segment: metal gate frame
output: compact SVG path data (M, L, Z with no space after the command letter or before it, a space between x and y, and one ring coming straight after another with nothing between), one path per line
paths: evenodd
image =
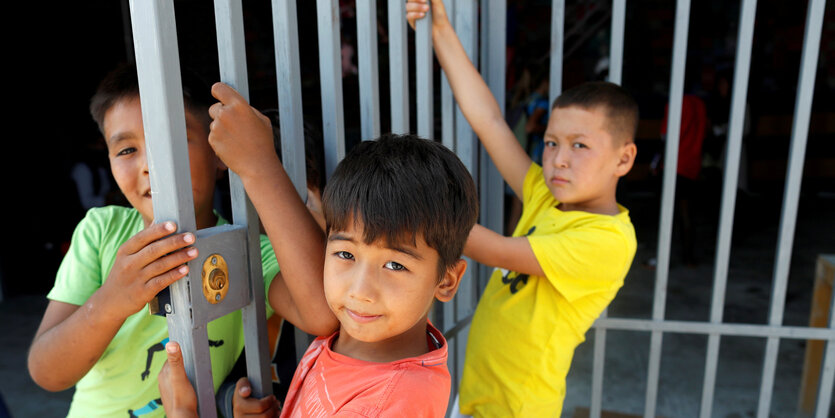
M611 318L604 312L593 326L595 335L590 416L600 417L606 334L608 329L651 333L644 417L655 416L663 334L668 333L708 334L708 342L700 411L701 418L711 416L721 336L742 336L766 338L766 350L756 417L765 418L769 414L780 339L825 340L826 346L815 415L820 418L828 416L835 377L835 305L830 312L829 328L782 326L787 285L823 21L825 0L809 0L778 241L769 317L767 325L722 323L726 289L753 34L757 0L741 0L736 60L711 305L709 322L664 320L672 231L672 223L690 5L690 0L677 0L670 88L669 113L664 165L654 298L651 319ZM300 194L305 188L297 20L294 0L272 0L274 19L279 102L285 167ZM506 0L443 0L467 54L474 63L480 63L481 72L501 107L505 101L505 32ZM316 0L325 166L328 177L345 154L345 134L340 59L339 7L337 0ZM480 186L482 209L480 223L496 231L502 232L504 183L456 105L444 73L440 74L440 141L457 153ZM361 129L363 141L380 135L380 121L375 0L357 0L357 17ZM469 322L490 271L488 267L480 266L469 269L456 298L436 312L437 324L448 338L454 399L461 374ZM407 30L402 0L387 0L390 38L390 83L392 132L403 133L410 131ZM415 34L417 134L423 137L436 138L431 30L431 15L418 22ZM549 99L551 103L560 93L562 81L565 0L553 0ZM626 0L612 0L609 80L620 85L622 77ZM216 7L219 28L231 10L240 10L240 0L218 0L225 7ZM241 33L231 33L232 43L242 43ZM240 54L226 64L231 65L245 60ZM220 53L232 46L219 42Z

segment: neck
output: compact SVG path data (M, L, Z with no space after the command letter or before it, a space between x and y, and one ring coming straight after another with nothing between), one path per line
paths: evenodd
M587 202L573 203L568 203L562 202L556 207L564 212L571 211L580 211L598 214L614 216L621 212L615 199L611 198L612 199L599 199Z
M385 363L422 355L430 351L427 340L427 320L423 316L412 328L401 334L384 340L372 342L366 342L355 339L341 327L332 348L333 351L355 359L372 362Z

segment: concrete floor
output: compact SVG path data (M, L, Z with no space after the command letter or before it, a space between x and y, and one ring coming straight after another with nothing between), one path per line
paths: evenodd
M773 266L780 212L780 196L761 196L739 199L724 317L725 322L765 324L769 309ZM3 326L3 342L0 346L0 392L13 418L65 416L73 391L47 393L32 382L26 369L26 352L47 302L43 295L17 295L0 301L0 322ZM785 325L806 326L808 319L815 261L819 253L835 253L835 195L815 192L801 200L786 302ZM709 198L701 202L696 213L698 258L702 262L695 267L684 267L678 261L677 244L673 247L666 313L668 319L706 321L709 315L718 204L718 199ZM694 417L698 415L707 338L699 335L667 334L664 338L657 411L660 417ZM650 335L644 332L609 331L604 376L603 409L613 416L641 415L643 410ZM753 417L756 412L765 339L755 338L727 337L722 339L713 412L711 416L734 418ZM635 192L620 199L631 211L638 235L639 247L632 270L609 311L611 317L650 318L655 272L642 264L655 254L658 209L656 197ZM782 339L771 411L773 417L791 417L795 414L805 341ZM563 417L581 416L589 408L593 337L590 331L587 342L578 347L568 379Z

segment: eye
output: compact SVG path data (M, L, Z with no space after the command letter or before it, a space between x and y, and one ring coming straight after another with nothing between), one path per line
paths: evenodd
M339 251L335 252L336 257L346 260L353 260L354 258L353 254L350 253L346 251Z
M384 267L391 270L396 271L406 270L406 269L402 264L392 261L390 261L386 263L385 262Z
M130 154L136 152L136 148L132 147L128 147L119 151L117 154L117 156L121 156Z
M588 148L585 144L577 142L576 142L572 144L572 147L576 149Z
M550 140L546 140L544 143L545 147L556 147L557 145L558 144L554 141Z

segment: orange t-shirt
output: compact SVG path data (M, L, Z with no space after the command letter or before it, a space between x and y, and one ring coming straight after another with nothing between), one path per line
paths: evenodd
M280 417L324 417L328 416L377 417L399 416L430 417L444 417L449 399L451 380L447 365L447 345L442 333L427 323L427 341L432 350L423 355L385 363L378 363L359 360L332 351L331 346L338 333L315 339L305 353L293 377Z

